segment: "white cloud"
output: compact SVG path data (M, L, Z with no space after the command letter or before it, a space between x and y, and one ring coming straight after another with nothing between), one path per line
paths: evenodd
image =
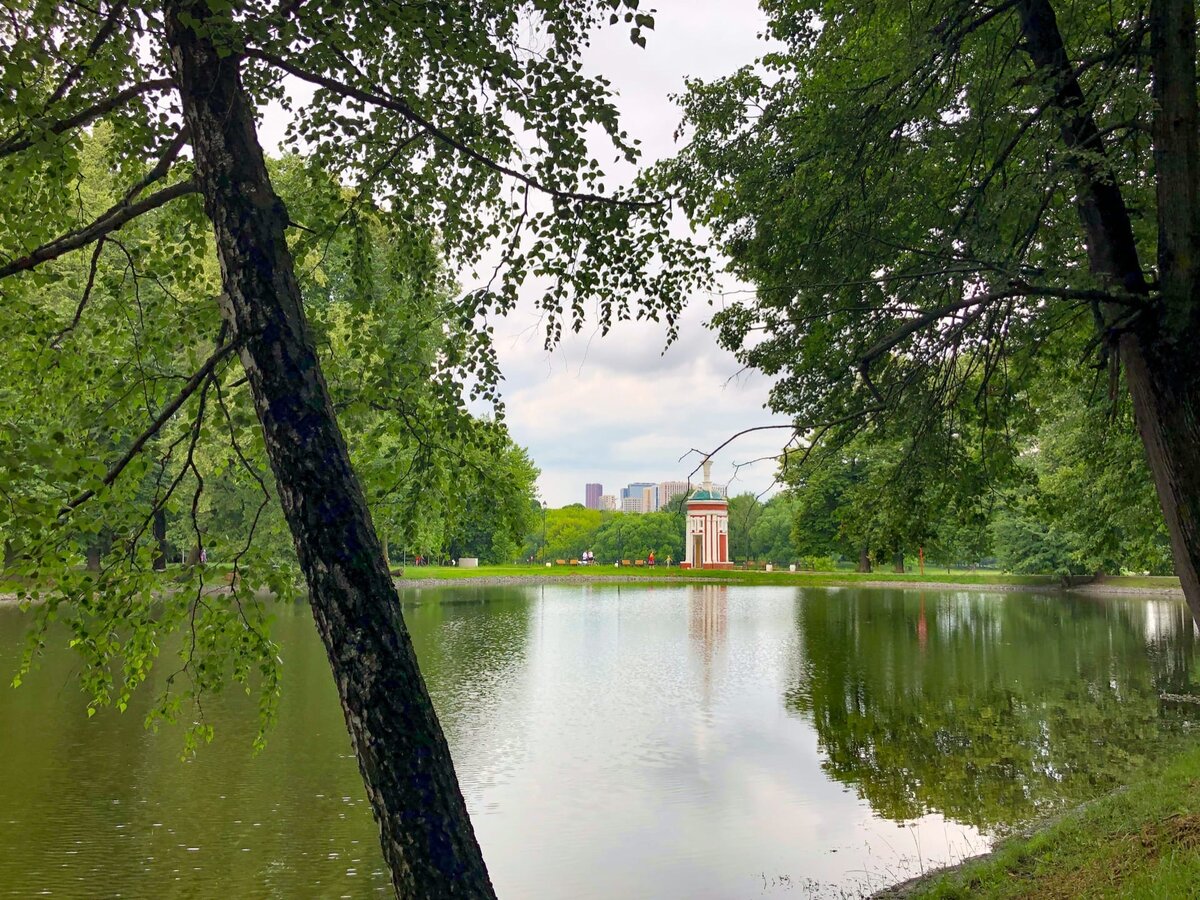
M568 335L552 354L542 350L543 331L530 301L495 326L510 430L543 470L539 488L551 506L583 501L585 483L599 480L610 494L630 482L685 478L699 460L695 455L679 460L692 447L709 451L742 429L781 421L764 409L771 382L753 373L742 374L734 357L716 346L715 334L704 327L713 310L705 297L695 297L681 320L679 340L664 352L666 327L650 322L620 322L602 339L590 322L579 335ZM766 22L754 0L663 0L657 5L656 26L644 50L631 45L623 28L607 29L598 35L586 60L588 68L611 79L626 130L641 140L646 162L673 154L680 111L667 97L683 89L685 76L711 78L730 73L762 53L765 46L756 38ZM713 473L717 482L733 481L732 490L763 491L772 483L775 467L770 461L735 471L734 463L776 453L788 433L767 430L742 437L719 455Z

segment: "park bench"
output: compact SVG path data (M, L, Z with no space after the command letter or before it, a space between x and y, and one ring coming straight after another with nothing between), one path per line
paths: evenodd
M634 562L636 567L641 567L645 565L645 560L643 559L638 559Z
M621 561L621 565L627 567L631 565L631 560L627 559L622 559Z
M556 559L555 564L560 566L565 565L567 564L566 560L562 559Z
M578 566L581 562L577 559L571 559L570 561L570 565L573 566Z

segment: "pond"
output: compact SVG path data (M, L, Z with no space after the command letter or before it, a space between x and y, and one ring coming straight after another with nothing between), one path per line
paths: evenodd
M1110 789L1144 764L1193 739L1184 716L1159 711L1158 693L1189 690L1198 640L1183 603L1155 598L697 585L597 586L423 588L405 592L405 612L496 887L503 898L853 896L985 848L1004 829ZM281 715L264 752L252 756L255 704L232 691L205 706L217 740L184 763L179 733L143 731L144 696L123 715L107 709L87 719L71 652L55 649L20 689L0 688L0 896L193 898L364 897L388 893L377 839L325 660L306 606L276 609L286 679ZM6 684L17 661L23 625L17 609L0 607L0 677Z

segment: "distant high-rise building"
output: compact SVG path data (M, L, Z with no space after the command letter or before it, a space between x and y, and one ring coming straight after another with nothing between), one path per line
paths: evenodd
M621 511L628 513L643 513L643 501L641 496L625 496L621 501Z
M614 511L617 507L617 498L613 495L609 494L605 494L600 496L598 504L598 509L602 511Z
M642 491L642 511L647 513L658 511L659 507L658 487L656 485L644 487Z
M663 481L658 486L658 500L659 510L669 506L672 500L688 492L688 482L684 481Z
M642 482L631 483L621 491L621 499L636 498L640 503L643 499L643 490L648 487L655 487L654 483Z
M586 508L596 510L600 509L599 501L603 491L603 486L599 483L587 483L585 486L585 504Z

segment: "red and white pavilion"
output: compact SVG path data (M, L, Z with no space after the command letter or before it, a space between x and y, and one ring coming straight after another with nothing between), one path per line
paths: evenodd
M706 459L703 464L704 479L702 486L689 497L686 504L685 558L680 564L680 568L713 569L732 569L734 564L729 560L728 502L713 491L711 479L711 461Z

